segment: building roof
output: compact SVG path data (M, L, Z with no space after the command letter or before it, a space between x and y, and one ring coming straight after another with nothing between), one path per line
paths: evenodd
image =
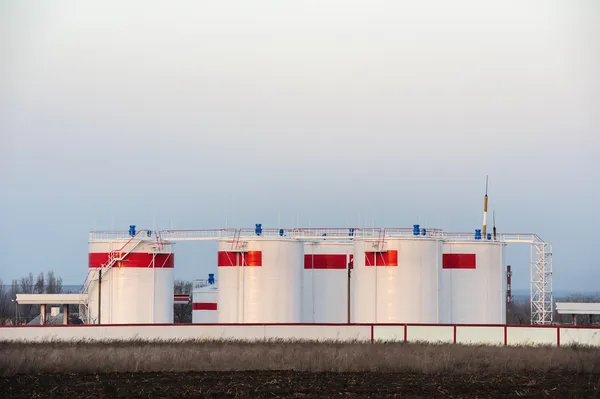
M556 307L557 313L562 314L584 314L588 315L593 314L600 314L600 303L590 303L568 302L556 302Z
M86 302L87 298L87 294L17 294L16 299L17 303L23 305L33 305L54 304L59 305L78 304L82 304Z

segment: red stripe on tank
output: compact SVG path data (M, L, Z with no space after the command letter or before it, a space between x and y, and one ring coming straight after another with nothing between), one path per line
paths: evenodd
M217 310L217 303L193 303L192 306L192 310Z
M442 263L442 269L476 269L476 254L443 254Z
M305 254L304 259L304 269L334 269L343 270L347 269L347 255L343 254Z
M253 267L258 266L262 266L262 251L249 251L245 252L231 251L219 251L217 257L217 261L218 267L242 266Z
M125 256L123 260L114 263L113 267L117 267L121 268L125 267L130 268L174 268L174 254L157 254L134 252ZM99 268L107 264L109 257L109 253L89 253L88 268Z
M190 299L190 295L188 294L174 294L174 302L179 303L188 303Z
M365 266L398 266L398 250L387 250L389 251L377 252L365 252Z

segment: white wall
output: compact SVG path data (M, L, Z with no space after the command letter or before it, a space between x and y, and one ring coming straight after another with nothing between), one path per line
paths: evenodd
M371 327L367 326L287 325L201 325L187 324L185 325L135 325L121 326L117 325L107 326L98 325L58 326L53 326L0 328L0 341L23 341L27 342L92 340L90 341L143 339L152 340L180 340L199 339L260 340L273 339L296 340L327 340L356 341L371 342Z
M576 344L596 346L600 346L600 329L572 328L560 328L560 345L571 345Z
M402 341L411 342L419 341L432 342L445 342L461 344L482 345L542 345L563 346L576 344L596 346L600 347L600 328L540 327L523 327L517 326L489 325L373 325L373 339L377 342L398 342Z
M454 326L431 325L427 326L414 326L408 325L406 331L406 341L411 342L422 342L445 343L453 343L454 339Z
M21 341L25 342L95 340L126 340L137 339L160 340L213 339L259 340L272 339L321 341L326 340L373 342L411 342L422 341L436 343L443 342L450 343L500 345L541 345L562 346L574 344L600 346L600 328L511 326L427 325L373 325L369 324L357 325L336 324L254 325L229 325L225 324L201 325L190 324L182 325L92 325L0 327L0 341Z
M265 327L265 338L270 339L301 340L314 340L321 341L325 340L348 341L355 341L371 342L371 326L346 326L342 325L338 326L322 325L298 325L294 326L276 325Z
M557 338L558 335L557 328L549 327L511 327L507 329L507 345L549 345L556 346L558 341Z
M504 345L505 331L505 327L485 326L456 326L456 343L465 344L471 344L500 345Z

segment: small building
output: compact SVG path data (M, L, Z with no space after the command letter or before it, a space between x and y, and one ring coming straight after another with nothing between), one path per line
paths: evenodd
M35 318L27 324L69 324L69 305L82 305L87 299L87 295L83 294L16 294L16 302L20 305L40 305L40 315ZM63 309L62 313L60 313L60 308L52 308L48 316L47 309L47 305L60 305ZM62 319L62 323L49 323L50 318L53 320L59 317Z
M593 319L592 321L594 315L600 315L600 303L567 302L556 302L556 310L558 314L572 315L573 321L573 325L577 325L577 316L581 316L589 318L589 324L593 324Z

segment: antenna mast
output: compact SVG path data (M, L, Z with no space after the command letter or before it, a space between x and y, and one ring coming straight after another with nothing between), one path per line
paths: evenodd
M484 199L484 208L483 223L482 234L484 239L486 239L487 221L487 215L488 195L488 177L486 174L486 187Z
M496 236L497 238L496 232L495 215L495 211L493 211L493 238L495 242L496 240Z

